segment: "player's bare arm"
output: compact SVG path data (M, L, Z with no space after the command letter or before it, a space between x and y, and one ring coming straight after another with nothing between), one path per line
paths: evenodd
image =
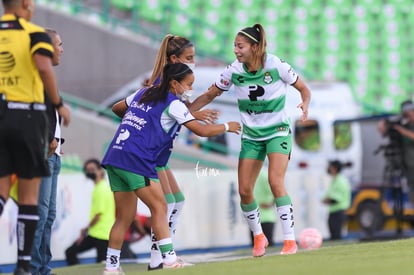
M190 111L193 112L199 110L206 105L213 101L216 96L220 96L221 95L223 91L221 90L213 84L214 85L210 86L208 90L196 98L191 104L189 108Z
M307 120L308 112L309 105L311 97L311 94L310 90L306 85L301 79L302 78L298 78L296 82L293 85L301 94L302 101L297 107L302 109L302 121L303 121Z

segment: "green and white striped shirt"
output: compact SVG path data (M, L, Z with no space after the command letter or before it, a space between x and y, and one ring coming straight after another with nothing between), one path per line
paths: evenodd
M237 60L227 67L216 82L216 86L221 90L228 91L233 84L238 98L238 105L243 125L243 133L242 138L260 141L270 139L276 136L286 136L289 132L289 119L285 111L285 103L288 86L294 84L297 80L298 76L289 64L274 55L267 54L264 68L260 68L255 74L248 71L245 65Z

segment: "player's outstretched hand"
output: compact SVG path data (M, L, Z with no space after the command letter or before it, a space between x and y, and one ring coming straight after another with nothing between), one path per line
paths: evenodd
M236 134L240 134L241 128L241 126L239 122L230 121L232 122L228 122L229 128L228 132L232 132Z
M218 118L219 116L219 112L215 110L209 109L205 109L203 110L197 111L193 113L193 116L198 120L204 121L205 123L210 124L214 124Z
M297 108L303 109L302 110L302 121L306 121L308 116L308 104L306 104L302 102L302 104L301 102L298 106L297 104Z

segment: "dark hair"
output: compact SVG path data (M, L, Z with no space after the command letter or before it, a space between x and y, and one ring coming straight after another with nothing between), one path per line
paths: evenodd
M17 2L14 0L3 0L2 2L4 7L9 7L16 4Z
M86 166L91 163L95 164L98 169L100 169L102 166L99 160L94 158L91 158L84 162L83 169L84 172L86 172Z
M158 77L162 76L162 71L165 65L170 62L170 57L173 55L179 56L186 48L194 46L192 42L186 38L179 36L175 36L171 34L167 34L162 41L157 55L152 74L149 79L149 85L153 85Z
M400 111L403 113L407 111L414 110L414 104L412 100L409 99L404 101L400 104Z
M145 91L143 96L140 98L139 103L147 103L152 102L156 104L161 101L166 101L170 88L170 81L173 80L180 82L189 74L192 74L193 72L188 66L182 63L176 63L174 64L166 64L164 67L160 84L156 86L152 86Z
M52 38L52 36L53 36L57 35L57 31L55 29L51 28L45 28L46 33Z
M338 173L342 171L343 168L347 168L352 166L352 163L350 162L340 162L342 161L335 159L337 160L333 160L329 161L329 166L331 166L335 168Z
M338 173L342 170L342 163L338 160L333 160L329 162L329 166L331 166L335 168Z
M256 58L260 59L260 64L264 67L266 51L266 35L263 27L261 24L257 23L258 24L255 24L251 27L247 27L239 31L237 34L238 35L244 36L249 41L251 45L256 44L258 45L258 51L254 53Z

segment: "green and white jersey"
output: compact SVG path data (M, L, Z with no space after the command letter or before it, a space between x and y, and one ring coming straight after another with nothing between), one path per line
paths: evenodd
M260 68L255 74L248 71L245 65L237 60L227 67L216 82L216 86L221 90L228 91L233 84L238 98L238 105L243 125L243 131L242 138L254 140L266 140L278 136L284 136L288 135L290 126L289 119L285 110L285 103L288 86L294 84L297 80L298 76L289 64L274 55L267 54L264 68Z

